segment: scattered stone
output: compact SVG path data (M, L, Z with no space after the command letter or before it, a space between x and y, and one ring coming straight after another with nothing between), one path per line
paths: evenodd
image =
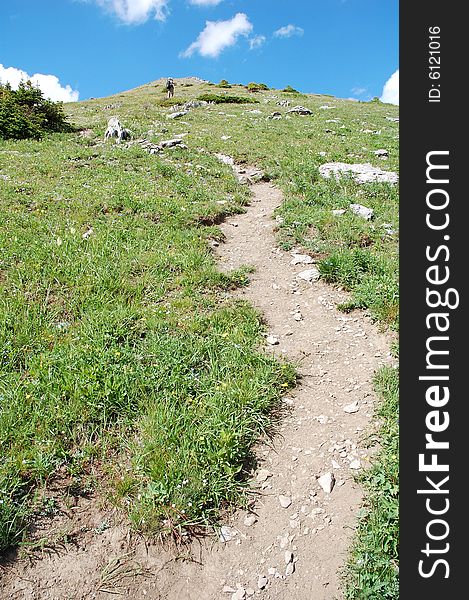
M387 159L389 156L389 152L385 149L377 149L379 150L375 150L374 153L377 157L383 160Z
M284 555L285 563L286 564L293 562L293 554L290 550L286 550Z
M399 122L399 117L391 117L387 116L386 119L392 122Z
M325 110L330 109L334 109L337 107L333 106L327 105L323 105L319 107L320 109Z
M255 592L253 588L247 588L246 591L246 595L248 596L252 596L256 593Z
M288 536L284 535L286 536L281 537L279 543L281 549L283 549L287 547L289 541Z
M221 136L221 138L224 142L225 141L229 139L231 139L231 136L230 136L225 135Z
M224 543L228 542L229 541L233 538L233 532L231 527L225 525L221 527L219 535L219 540Z
M277 571L276 568L272 567L271 566L268 570L268 574L271 575L275 575Z
M370 220L374 217L373 209L368 208L362 205L353 203L349 205L353 213L365 219L366 220Z
M314 259L311 256L307 255L297 254L293 254L293 257L290 263L291 265L304 264L310 264L314 263Z
M259 576L257 584L258 588L261 590L265 588L268 582L268 578L263 575L261 576ZM274 571L275 573L275 568ZM270 572L270 569L269 570Z
M301 312L300 311L293 313L293 317L296 321L300 322L299 321L303 320L303 316Z
M247 515L244 520L244 525L248 527L249 527L255 524L257 520L256 516L251 514L249 515Z
M384 229L385 233L386 233L389 235L393 235L397 233L397 232L392 226L392 224L388 223L384 223L381 225Z
M252 114L263 114L262 111L261 111L257 109L255 109L251 110L245 111Z
M87 239L94 233L94 231L92 227L90 227L82 234L82 238L86 240Z
M186 110L182 110L180 111L171 113L166 115L166 118L169 119L177 119L186 115L190 111Z
M328 472L318 478L318 482L321 487L325 493L331 493L334 487L335 481L334 473Z
M295 564L292 562L286 566L285 573L286 576L289 576L293 574L295 570Z
M291 505L292 501L290 497L284 495L280 495L279 497L279 501L281 506L286 509L287 508Z
M358 401L356 401L352 403L344 406L343 409L343 411L350 414L355 413L359 411L359 405Z
M157 145L161 148L170 148L176 146L181 146L182 148L182 140L177 138L173 138L175 139L165 140L162 141Z
M344 209L334 209L336 210L332 210L333 215L338 216L340 216L346 213L346 210Z
M231 586L227 585L225 585L222 590L223 593L235 593L237 590Z
M360 459L353 459L350 463L350 465L349 465L351 469L357 470L361 468L361 463Z
M287 100L282 100L277 102L277 105L284 107L289 107L291 103Z
M258 483L262 483L266 481L267 479L268 478L272 476L272 472L271 474L267 469L260 469L257 474L256 479L256 480Z
M232 600L244 600L246 597L246 592L244 588L242 587L241 587L237 589L237 590L232 596Z
M209 103L207 101L199 100L192 100L183 104L182 108L187 111L192 108L196 108L208 106Z
M318 168L321 175L326 178L333 176L337 179L339 179L341 173L351 174L354 179L359 183L378 182L386 182L394 184L398 183L398 177L397 173L389 171L384 171L375 167L368 163L362 164L351 164L336 162L338 163L325 163Z
M294 113L295 114L304 115L302 116L312 115L313 113L311 110L303 106L299 105L292 108L287 111L288 114Z
M320 156L325 157L327 153L323 151L320 151L319 154Z
M297 275L299 278L309 282L317 281L320 277L320 273L318 269L315 267L301 272Z
M279 343L279 342L278 338L272 335L268 335L266 339L267 343L271 345L278 345Z
M123 140L129 140L131 137L131 133L129 129L124 128L117 117L111 117L108 122L108 125L104 136L105 140L113 137L117 138L115 143L119 143Z
M325 415L320 415L315 419L321 424L327 424L329 421L329 417Z

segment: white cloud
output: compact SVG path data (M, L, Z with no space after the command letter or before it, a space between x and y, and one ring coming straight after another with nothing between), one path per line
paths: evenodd
M383 102L392 104L399 105L399 70L396 70L387 81L384 86L380 100Z
M199 6L215 6L222 2L224 0L189 0L190 4L191 4Z
M256 49L260 47L265 43L266 39L267 38L263 35L256 35L250 39L249 42L249 46L251 50Z
M200 33L196 41L191 44L185 51L180 54L184 57L191 57L197 50L201 56L208 57L216 57L226 48L235 44L240 35L246 36L252 31L253 27L245 13L237 13L232 19L224 21L206 21L205 29Z
M275 31L273 35L276 37L287 38L294 36L303 36L304 30L300 27L296 26L292 24L282 27Z
M360 96L364 95L367 91L367 88L361 87L355 87L350 90L355 96Z
M40 88L46 98L55 101L71 102L78 101L79 97L79 92L72 89L70 85L62 86L58 78L54 75L37 73L33 75L29 75L26 71L12 67L5 67L0 63L0 82L5 83L9 82L13 89L17 89L20 82L29 80L35 85Z
M157 20L164 21L166 17L166 11L169 0L94 0L98 5L102 7L108 12L115 14L120 20L126 24L140 24L146 22L151 16Z

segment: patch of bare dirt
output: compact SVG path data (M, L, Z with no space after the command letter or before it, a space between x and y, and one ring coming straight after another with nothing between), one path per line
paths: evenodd
M355 474L367 466L370 455L364 441L371 420L375 398L371 383L374 370L391 360L388 341L363 313L342 314L334 307L347 299L346 294L318 281L306 281L297 275L315 267L276 247L272 211L283 202L280 190L267 182L252 183L253 201L245 214L232 217L221 225L226 241L216 249L222 270L228 271L248 264L256 267L249 286L236 292L263 312L270 332L265 350L297 363L302 382L283 400L290 409L271 443L258 446L259 466L251 484L256 491L250 512L239 511L226 520L224 542L217 535L180 549L162 547L131 535L127 524L118 523L114 510L98 506L94 498L84 499L54 522L54 528L69 532L62 542L20 559L14 556L0 568L1 585L0 598L40 600L81 600L109 598L187 600L242 600L251 596L269 600L329 600L342 598L340 572L346 559L363 493L354 480ZM240 174L248 184L258 173L247 168Z

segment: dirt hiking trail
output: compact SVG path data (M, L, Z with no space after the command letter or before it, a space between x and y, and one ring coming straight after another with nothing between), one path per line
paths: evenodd
M216 535L177 554L173 550L150 544L131 534L114 510L99 506L94 498L81 500L75 508L47 526L73 532L74 543L44 551L40 560L18 560L0 570L2 599L75 600L112 598L186 600L241 600L256 596L265 600L332 600L342 598L340 576L357 520L362 493L353 476L368 464L369 452L365 447L365 433L369 431L375 398L371 383L374 371L383 364L393 362L389 353L389 338L379 332L364 313L342 314L334 307L348 295L320 281L304 281L298 274L315 268L306 258L282 251L276 245L272 212L282 203L282 192L267 181L251 184L253 196L246 213L229 218L221 227L227 239L215 249L222 269L228 271L247 264L255 267L249 286L235 292L259 309L267 322L266 350L296 363L302 380L284 399L288 410L274 439L257 447L259 466L253 477L253 501L250 512L239 511L224 520L223 542ZM255 170L236 168L242 179L254 175ZM110 526L100 532L100 525L105 522Z

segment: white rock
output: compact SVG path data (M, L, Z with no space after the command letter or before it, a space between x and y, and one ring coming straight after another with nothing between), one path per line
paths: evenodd
M253 596L255 593L254 589L252 588L246 588L246 595L249 596Z
M247 515L244 520L244 525L249 527L253 525L257 520L257 519L254 515L250 514L251 515Z
M358 401L356 401L352 403L344 406L343 409L343 411L350 414L355 413L359 411L359 405Z
M320 166L319 171L321 175L326 178L333 176L339 180L341 173L350 174L358 183L379 182L386 182L394 184L398 183L398 177L397 173L389 171L384 171L368 163L362 164L351 164L338 162L336 163L326 163Z
M271 575L275 575L277 571L276 572L276 568L270 567L268 570L268 574Z
M244 600L246 597L246 592L244 588L242 587L240 587L232 596L232 600Z
M353 203L349 205L353 213L367 220L371 220L373 217L373 210L362 205Z
M231 540L233 536L234 535L231 527L224 525L220 528L219 539L220 541L225 543Z
M376 156L382 159L387 159L389 156L389 152L385 149L378 149L373 152Z
M266 338L267 343L271 345L278 345L279 343L279 341L277 337L270 335Z
M260 589L264 589L266 586L268 582L268 578L263 575L259 576L257 583L258 588ZM275 573L275 568L274 571Z
M288 563L293 562L293 554L290 550L286 550L284 554L285 564L290 564Z
M314 114L313 113L310 109L299 105L288 110L287 113L289 114L293 113L305 116Z
M279 502L282 507L283 508L287 508L291 505L292 501L290 497L284 495L280 495L279 498Z
M286 576L289 576L293 574L295 570L295 564L291 562L286 566L285 573Z
M220 153L216 153L215 155L218 159L221 162L228 165L233 166L234 164L234 159L231 157L227 155Z
M231 586L227 585L225 585L222 590L223 593L235 593L236 591L236 589Z
M273 475L266 469L260 469L257 474L256 476L256 480L258 483L262 483L267 480L267 478L271 477Z
M293 257L290 263L291 265L304 264L310 264L314 263L314 259L311 256L307 255L297 254L293 254Z
M309 282L317 281L320 277L320 273L318 269L316 267L309 269L308 269L297 274L298 278L302 279Z
M333 215L338 216L340 216L346 213L346 210L344 209L336 209L332 210Z
M361 463L360 459L353 459L350 463L350 465L349 465L351 469L357 470L361 468Z
M325 493L331 493L334 487L335 481L334 473L328 472L319 477L317 481Z
M166 115L166 118L169 119L176 119L186 115L187 113L188 115L188 111L184 110L182 111L176 112Z
M158 144L159 148L170 148L176 146L181 146L183 145L181 139L173 138L175 139L165 140L162 141Z

